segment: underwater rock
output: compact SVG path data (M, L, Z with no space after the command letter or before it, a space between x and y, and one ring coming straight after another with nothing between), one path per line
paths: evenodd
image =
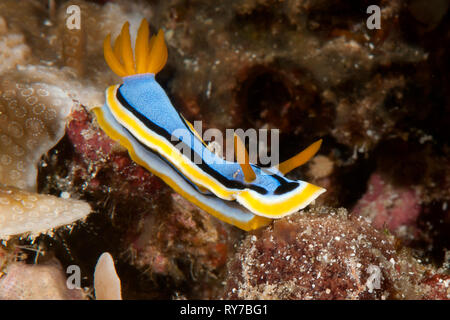
M305 211L274 222L272 226L248 235L239 247L236 255L229 264L229 271L226 290L224 298L239 299L405 299L416 299L423 296L419 285L424 269L408 253L398 253L394 239L373 228L363 218L347 217L346 209L336 209L320 207Z
M65 199L53 196L27 192L19 189L7 187L0 187L0 239L7 239L11 236L25 233L34 236L44 233L48 233L53 229L71 224L86 217L91 211L89 204L81 200Z
M227 260L233 251L232 244L242 232L218 220L192 204L177 194L172 194L172 203L170 209L160 213L153 212L143 217L139 224L138 233L131 231L134 236L131 247L133 254L132 263L151 277L160 276L167 276L171 282L183 287L187 285L189 297L200 299L208 299L217 297L223 286L222 281L225 274Z
M333 136L341 143L354 148L355 152L364 154L370 151L386 135L394 131L396 123L395 111L393 115L391 110L386 107L386 99L392 95L402 95L401 91L405 84L405 80L402 76L392 77L387 77L375 76L372 81L367 83L360 96L350 98L346 97L341 99L337 102L336 111L335 127L333 129Z
M155 3L155 10L164 14L154 16L153 24L165 26L169 48L169 65L177 71L170 74L170 89L176 101L187 117L194 116L200 117L206 122L219 128L256 124L260 127L266 122L271 128L271 120L278 121L285 116L285 104L291 104L292 114L307 113L308 118L296 117L297 123L292 122L286 133L298 135L316 117L322 117L326 121L330 121L325 101L303 104L302 100L315 99L311 92L329 89L342 98L348 96L348 92L340 90L339 85L351 83L356 87L376 76L380 66L401 61L411 63L423 60L426 56L422 50L407 43L396 33L392 33L381 43L376 43L376 34L369 32L362 23L366 18L362 4L355 8L341 0L338 4L328 1L310 2L286 1L232 1L225 6L199 1L187 7L183 1L175 0ZM250 90L267 98L258 111L251 109L254 100L240 101L239 92L243 90ZM383 19L388 20L400 12L399 0L383 5ZM268 113L265 109L272 110L273 116L259 121L260 114ZM350 13L331 19L327 17L343 10ZM266 77L262 78L255 74L266 68ZM248 79L258 79L254 83L245 89ZM165 79L170 73L169 69L160 75ZM351 30L343 30L343 25ZM200 115L198 105L202 111Z
M414 234L417 233L417 220L421 211L420 195L418 191L412 188L406 188L396 187L384 179L381 175L374 173L370 178L368 184L367 191L354 207L352 213L366 218L370 221L374 227L380 230L386 228L391 232L405 239L414 239Z
M66 282L66 276L59 261L54 258L42 264L26 264L23 262L14 262L9 264L2 270L4 274L0 278L0 300L78 300L85 299L84 293L79 289L68 289Z
M389 148L383 147L380 151L380 158L378 168L370 177L364 193L351 210L352 214L359 215L368 219L374 227L380 230L387 230L397 236L403 243L416 249L416 253L421 255L425 261L432 260L438 263L442 263L445 250L448 246L449 240L447 234L450 224L450 211L448 207L448 191L445 187L448 183L448 176L444 173L450 169L445 160L431 154L429 148L417 149L410 145L394 143ZM403 161L398 163L398 154L403 154ZM394 147L396 151L389 151Z
M79 106L73 110L70 116L66 131L67 136L73 150L71 160L72 162L67 169L69 173L65 172L64 177L57 178L61 183L60 188L74 188L70 185L70 181L82 181L82 190L77 191L86 191L90 193L103 192L125 196L140 196L157 199L159 191L164 191L164 184L160 179L132 161L125 149L106 135L98 126L92 114ZM64 181L68 182L64 187Z

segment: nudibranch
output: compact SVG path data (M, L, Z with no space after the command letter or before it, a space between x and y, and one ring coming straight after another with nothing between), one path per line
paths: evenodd
M110 86L106 91L106 102L102 107L94 109L100 127L112 138L127 148L132 159L162 179L173 189L185 198L219 219L248 231L267 225L273 219L280 218L304 208L326 190L301 180L291 180L285 177L288 172L303 164L313 157L320 147L321 140L317 141L294 157L271 168L264 168L248 162L249 157L241 140L235 135L235 149L238 157L245 160L238 163L223 159L210 150L190 123L174 108L165 92L157 82L154 77L165 65L168 55L162 30L150 38L148 23L144 18L138 30L135 46L135 60L132 51L128 22L125 23L112 48L110 34L104 40L104 54L106 62L115 73L123 78L123 84Z

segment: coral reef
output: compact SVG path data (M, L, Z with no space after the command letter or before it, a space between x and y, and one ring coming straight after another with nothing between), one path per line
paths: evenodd
M75 264L81 268L83 289L93 292L95 266L101 253L110 252L122 281L122 298L172 298L372 299L449 299L450 161L449 134L450 116L449 45L449 5L443 0L375 1L381 8L381 30L369 30L365 25L367 1L233 0L220 3L202 0L108 1L74 1L1 0L0 13L0 238L9 238L7 249L0 247L0 298L84 298L80 291L67 291L63 268ZM104 103L104 89L121 81L105 64L101 45L108 32L116 38L124 21L129 20L132 39L142 18L148 19L152 32L163 27L169 51L168 65L156 77L173 102L188 120L203 120L203 128L280 129L280 161L288 158L301 148L321 138L325 141L316 159L289 174L328 189L312 209L277 221L268 227L248 235L213 218L173 193L161 180L133 162L125 150L106 136L99 128L89 109ZM66 28L68 6L79 5L81 14L80 30ZM52 258L21 261L17 257L25 254L31 245ZM82 218L84 222L68 230L60 228Z
M1 150L0 171L0 183L32 191L36 191L37 165L42 155L54 146L64 135L65 120L72 108L73 102L67 93L51 81L52 70L48 68L27 68L22 71L15 71L3 74L0 89L1 94L0 101L0 146Z

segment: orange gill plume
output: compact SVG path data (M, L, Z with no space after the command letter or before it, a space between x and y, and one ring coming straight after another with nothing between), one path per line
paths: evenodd
M164 40L164 32L160 29L156 35L154 35L149 39L150 34L148 22L143 19L138 30L135 46L134 58L133 53L129 29L129 22L125 22L122 28L120 35L115 39L113 48L111 45L111 33L104 39L104 56L107 63L113 72L122 77L138 74L143 74L147 73L156 74L164 67L168 56L167 47Z
M307 162L317 153L320 148L322 142L322 138L312 144L302 151L295 156L281 163L277 167L278 171L285 175L291 171L299 167Z
M322 143L322 138L312 144L302 151L293 157L277 165L276 168L283 176L295 169L301 166L310 160L318 151ZM244 143L239 136L235 134L234 139L235 154L236 154L238 163L240 164L246 182L251 182L255 180L256 176L250 164L249 160L249 156Z

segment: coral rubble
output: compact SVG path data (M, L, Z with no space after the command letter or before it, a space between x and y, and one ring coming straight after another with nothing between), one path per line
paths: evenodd
M249 234L241 244L235 257L230 263L225 298L240 299L416 299L429 297L428 278L433 271L422 266L406 251L398 250L393 237L376 230L361 218L349 217L345 209L333 209L321 207L305 212L301 212L288 218L277 221L272 226L254 234ZM436 273L435 277L447 277Z

